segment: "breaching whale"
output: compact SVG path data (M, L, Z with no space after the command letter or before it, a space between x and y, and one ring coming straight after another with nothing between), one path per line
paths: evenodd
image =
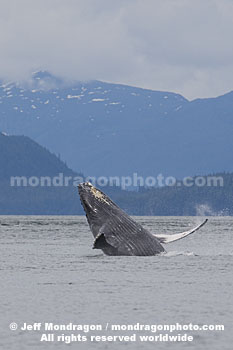
M208 220L207 219L199 225L188 231L181 233L171 235L153 234L144 228L116 205L108 196L88 182L78 184L78 186L81 202L85 211L88 222L94 238L93 249L101 249L106 255L119 256L150 256L165 252L165 250L161 243L163 244L175 241L185 237L201 228Z

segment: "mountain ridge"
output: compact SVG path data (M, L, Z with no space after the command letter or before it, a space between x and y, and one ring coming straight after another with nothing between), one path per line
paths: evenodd
M56 155L52 154L45 148L41 146L27 136L9 136L5 135L0 132L0 215L43 215L68 213L81 214L82 210L78 196L77 190L73 185L65 186L56 186L50 185L42 186L39 182L42 177L52 179L61 173L65 176L70 176L74 177L79 175L66 166Z
M85 180L84 174L74 172L63 162L55 155L29 138L24 136L9 136L0 134L0 215L84 215L79 198L77 188L76 189L78 178L81 182ZM195 185L190 187L178 184L174 186L165 186L161 188L146 188L140 187L138 191L127 191L115 186L103 186L101 189L111 197L123 210L132 215L233 215L233 196L232 192L233 174L214 174L222 178L222 185L199 187ZM62 175L62 179L71 177L72 181L66 184L64 181L60 181L60 174ZM39 181L43 178L47 179L44 183ZM11 182L16 176L18 179ZM47 178L52 180L50 184Z
M29 88L1 85L0 90L0 129L10 134L22 134L30 137L56 154L60 154L70 167L76 171L81 171L90 176L130 176L135 172L142 176L155 176L161 173L165 176L172 176L180 178L198 173L203 174L225 171L233 171L233 156L229 151L233 146L232 132L233 128L233 93L231 92L216 98L188 100L178 94L131 87L126 85L106 83L97 81L87 82L73 82L69 87L67 82L57 82L56 78L49 74L49 78L55 86L49 90L37 89L33 85ZM34 79L40 87L44 85L42 77L38 71Z

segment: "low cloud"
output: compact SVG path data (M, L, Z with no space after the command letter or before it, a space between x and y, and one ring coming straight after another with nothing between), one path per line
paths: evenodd
M198 97L213 96L219 95L233 89L233 47L232 43L233 21L233 2L229 0L197 0L193 1L181 0L122 0L115 2L107 0L42 0L38 1L24 0L1 0L0 27L0 76L5 79L12 80L24 80L28 78L33 70L43 69L64 78L82 80L96 79L106 81L124 83L148 88L178 92L191 99Z

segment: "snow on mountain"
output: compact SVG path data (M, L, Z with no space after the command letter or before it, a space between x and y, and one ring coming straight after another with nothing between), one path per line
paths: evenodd
M57 154L59 153L69 166L75 170L82 171L90 175L130 175L134 172L146 176L161 173L177 177L199 173L208 173L214 171L233 170L233 160L230 151L233 145L232 131L233 121L233 97L232 93L213 99L201 99L190 102L180 95L174 93L148 90L124 85L106 83L98 81L68 83L45 72L35 72L31 81L24 86L12 83L0 83L0 129L10 134L27 135Z

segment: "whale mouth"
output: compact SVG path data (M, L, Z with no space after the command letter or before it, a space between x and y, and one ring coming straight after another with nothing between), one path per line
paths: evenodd
M82 205L83 205L85 211L87 212L92 209L93 210L92 204L93 200L92 196L91 191L92 184L88 182L84 182L86 183L81 183L78 185L78 189Z

